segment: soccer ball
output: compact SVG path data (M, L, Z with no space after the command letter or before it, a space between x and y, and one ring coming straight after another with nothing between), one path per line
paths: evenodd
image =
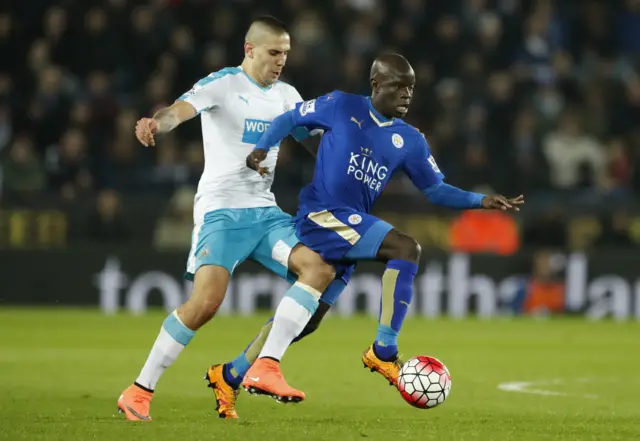
M431 409L443 403L449 394L451 387L451 378L447 367L440 361L434 357L424 356L418 356L409 360L402 365L398 380L398 388L404 400L412 406L422 409Z

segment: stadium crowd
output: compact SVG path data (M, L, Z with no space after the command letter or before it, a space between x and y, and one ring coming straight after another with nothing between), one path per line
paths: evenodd
M640 0L453 0L449 1L423 0L195 0L133 1L31 0L2 7L0 14L0 34L4 64L0 77L0 200L5 204L19 204L47 191L66 201L98 193L101 208L117 206L120 194L163 194L189 212L189 191L198 181L203 164L199 123L193 120L160 140L155 149L144 149L133 136L135 121L168 104L208 73L242 62L244 33L251 18L268 12L289 25L293 45L283 79L295 85L305 98L337 89L368 94L368 67L374 55L386 49L401 52L414 64L418 83L408 121L423 130L442 169L452 184L477 191L492 190L536 197L564 194L576 199L619 198L626 201L640 193ZM275 192L287 191L309 181L314 161L301 149L283 149L276 177ZM412 195L411 185L399 178L388 191Z

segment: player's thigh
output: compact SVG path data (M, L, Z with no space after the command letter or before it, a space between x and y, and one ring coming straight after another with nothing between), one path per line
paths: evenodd
M218 266L224 268L230 275L238 265L246 260L257 246L261 238L255 231L255 214L250 210L215 210L205 215L203 222L195 226L192 238L192 245L187 264L185 278L193 280L196 273L202 266Z
M192 293L188 301L198 308L211 309L215 312L224 299L231 275L229 271L224 267L217 265L204 265L196 270Z
M331 262L344 261L372 260L377 258L377 252L386 236L394 227L374 216L351 209L346 208L335 210L311 213L297 223L297 235L303 243L319 253L324 259Z
M297 280L297 274L289 270L289 260L294 249L299 243L296 233L292 217L286 213L282 212L279 208L274 207L270 211L268 217L262 221L259 227L262 235L261 239L248 258L259 263L269 270L292 283Z
M321 291L334 279L335 271L332 266L328 264L316 253L299 243L295 230L293 218L280 210L274 208L269 217L263 224L263 229L266 233L250 257L275 273L290 281L299 280Z

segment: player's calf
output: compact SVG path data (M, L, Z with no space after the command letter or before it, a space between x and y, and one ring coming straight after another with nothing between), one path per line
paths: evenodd
M382 294L381 309L377 335L371 350L382 361L392 362L398 358L398 336L413 296L413 283L418 270L418 264L421 250L419 244L409 236L393 229L387 235L383 241L377 255L379 259L386 261L387 266L382 279Z
M213 318L223 301L225 296L227 287L230 277L229 271L224 267L213 265L199 267L195 275L192 296L182 305L177 310L178 315L184 324L190 329L197 330Z
M293 343L297 342L308 336L316 331L319 327L324 317L332 305L323 302L319 302L319 306L303 330L298 336L294 338Z
M193 294L187 302L169 315L164 321L157 338L145 363L135 383L125 390L118 401L118 408L126 414L128 420L150 420L148 413L152 395L161 376L168 367L172 365L194 336L197 330L214 316L224 297L229 278L229 273L225 268L214 266L203 266L198 269L195 275Z

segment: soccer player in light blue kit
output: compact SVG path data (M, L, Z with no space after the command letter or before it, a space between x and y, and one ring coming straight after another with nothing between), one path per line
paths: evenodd
M316 253L298 242L292 217L279 209L271 189L273 174L264 179L246 167L245 160L272 120L303 100L295 88L279 80L290 49L290 38L286 27L273 17L262 17L253 21L247 33L244 48L245 58L240 66L226 68L205 77L173 104L156 112L153 117L139 119L135 134L144 146L155 145L155 135L169 132L185 121L199 116L201 120L205 163L194 204L194 226L192 244L187 263L186 274L195 282L190 298L166 318L138 376L120 395L117 406L129 421L151 421L150 406L157 384L167 368L173 364L201 327L214 317L225 296L229 281L237 265L250 258L293 283L283 306L287 314L299 318L298 322L279 320L279 324L295 335L300 334L311 316L306 296L295 292L302 291L319 298L324 294L335 298L334 290L343 291L349 275L343 272L335 281L336 270ZM223 365L214 365L207 370L206 378L215 393L218 413L222 418L237 418L235 407L236 392L226 383ZM265 162L275 168L279 144L273 146ZM289 398L299 393L281 381L275 394L285 390ZM309 134L303 130L293 133L304 143ZM258 364L274 365L271 360L258 360ZM256 361L245 354L246 363ZM233 376L233 369L225 373Z
M382 280L382 295L378 329L374 343L364 352L362 359L366 367L381 374L392 384L396 384L401 363L398 358L398 336L413 294L413 282L418 270L420 247L414 239L369 213L393 174L402 170L432 203L456 209L516 209L525 202L523 196L508 199L500 195L490 196L466 191L447 184L432 155L425 137L414 127L399 119L407 113L414 90L415 76L413 69L405 58L395 53L379 56L372 66L371 77L372 94L368 97L336 91L316 99L300 103L292 110L277 117L247 159L247 165L265 176L270 170L261 164L267 157L269 149L296 127L324 130L317 158L313 181L300 192L296 229L299 240L338 269L361 260L377 260L387 264ZM274 322L258 360L269 359L278 362L296 335L287 335L278 325L278 320L296 320L282 313L280 305L276 311ZM270 394L274 381L265 382L264 363L255 363L246 374L242 384L247 391ZM318 300L309 295L302 301L311 311L317 308Z

